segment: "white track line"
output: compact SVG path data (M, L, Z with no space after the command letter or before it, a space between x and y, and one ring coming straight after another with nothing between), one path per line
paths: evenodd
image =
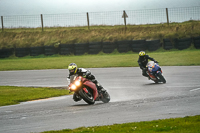
M195 91L200 90L200 88L196 88L196 89L189 90L191 91Z

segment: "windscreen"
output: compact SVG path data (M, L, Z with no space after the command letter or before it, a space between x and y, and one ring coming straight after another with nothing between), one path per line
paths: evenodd
M72 84L75 79L76 79L77 75L71 75L70 78L67 78L68 84L68 86L71 82Z
M147 67L151 67L155 65L153 61L150 61L147 63Z

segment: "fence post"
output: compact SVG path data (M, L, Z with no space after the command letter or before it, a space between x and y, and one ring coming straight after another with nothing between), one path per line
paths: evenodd
M168 12L168 8L166 8L166 11L167 23L169 26L169 21Z
M89 24L89 15L87 11L87 19L88 29L90 29Z
M43 15L41 13L41 20L42 30L43 32Z
M2 29L2 33L4 31L3 18L3 16L1 16Z
M123 14L125 27L125 33L126 31L126 13L124 9Z

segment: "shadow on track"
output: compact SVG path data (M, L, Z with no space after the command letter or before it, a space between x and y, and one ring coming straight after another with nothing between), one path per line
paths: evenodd
M163 85L161 84L165 85L162 83L150 83L146 84L142 84L145 86L152 85Z

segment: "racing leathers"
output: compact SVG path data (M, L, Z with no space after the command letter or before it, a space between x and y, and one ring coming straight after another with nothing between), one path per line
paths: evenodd
M105 91L105 89L101 86L97 80L96 80L94 75L92 75L90 71L83 68L78 68L76 74L76 75L81 76L88 79L93 82L96 86L98 91L106 92ZM75 93L74 92L73 97L74 101L80 101L81 100L80 96ZM71 78L69 77L73 75L74 74L70 75L70 73L68 78Z
M139 56L138 63L140 67L141 70L142 68L142 75L146 77L149 77L146 72L147 70L147 66L146 66L148 62L148 59L153 60L151 61L158 62L152 58L148 55L143 55L145 56Z

